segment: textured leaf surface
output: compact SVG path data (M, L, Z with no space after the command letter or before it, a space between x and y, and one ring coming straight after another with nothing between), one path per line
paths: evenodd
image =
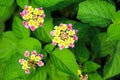
M51 51L56 47L54 46L50 43L51 44L47 44L44 48L45 51L49 53L51 53Z
M48 79L53 80L71 80L70 77L70 75L60 71L57 69L56 68L53 64L49 64L47 65L48 69L47 67L48 75L51 77Z
M47 76L46 66L42 67L36 70L35 74L34 74L27 79L32 80L46 80Z
M0 21L7 21L5 20L9 19L13 12L15 8L15 7L12 6L8 7L4 6L0 6L0 12L1 10L0 15Z
M104 70L104 78L107 79L116 75L120 74L119 68L120 66L120 59L119 61L120 57L120 49L119 51L120 46L120 42L119 41L115 48L114 53L106 64L105 63Z
M89 76L89 80L105 80L97 73L92 73L87 76Z
M23 10L25 6L28 5L29 1L27 0L16 0L17 3Z
M108 28L107 33L108 31L108 40L111 41L116 40L120 40L120 36L119 38L120 34L120 24L111 24Z
M107 37L108 37L107 33L100 33L93 39L92 44L93 42L93 48L92 46L95 56L100 57L104 57L108 55L109 53L110 55L113 54L114 50L114 46L111 44L114 44L114 42L107 41Z
M0 0L0 6L7 6L7 7L11 6L14 2L14 0Z
M56 68L64 72L75 76L77 80L78 76L77 74L78 66L76 62L75 58L71 51L70 51L67 49L65 49L61 51L57 48L58 49L55 49L52 53L50 57L52 58L50 58L52 62L55 66Z
M24 27L22 23L22 20L17 16L15 16L13 21L12 28L13 32L18 39L22 39L27 38L30 36L30 30Z
M112 18L115 13L115 7L111 4L107 2L98 0L89 0L91 1L86 1L82 2L79 4L79 8L77 18L80 20L82 20L82 22L87 23L91 24L89 25L98 26L105 27L107 25L112 21Z
M25 74L27 76L24 71L23 69L22 71L22 68L20 64L19 63L19 59L22 57L17 53L14 55L13 55L7 63L7 66L4 71L4 75L2 80L17 80L25 78Z
M2 62L8 60L16 51L16 43L17 39L15 37L12 32L5 32L0 40L0 56L1 54L0 58L0 62Z
M100 65L96 64L95 62L89 61L85 63L84 66L84 72L88 73L96 71L99 67L100 69Z
M22 56L26 50L33 51L33 50L37 50L39 53L41 50L41 44L37 39L33 38L25 38L27 39L22 39L24 40L19 41L18 45L19 45L17 49Z
M78 41L75 46L74 50L77 60L82 63L87 61L89 58L89 52L84 43L79 41Z
M62 1L65 1L63 0L34 0L35 3L43 7L49 7L54 5Z

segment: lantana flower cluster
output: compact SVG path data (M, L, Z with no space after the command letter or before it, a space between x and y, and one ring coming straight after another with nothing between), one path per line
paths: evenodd
M31 6L25 6L25 9L21 12L20 13L20 14L22 17L24 21L23 20L23 25L27 28L29 28L33 31L39 27L40 26L41 27L44 21L45 14L44 13L43 8L34 8Z
M31 67L33 69L37 68L36 67L36 66L40 66L38 67L44 66L44 62L42 61L43 55L41 54L37 54L36 50L35 50L30 53L29 51L25 51L24 56L26 59L21 58L23 59L19 59L19 63L22 65L22 69L26 71L24 72L27 74L31 73L30 72Z
M62 50L64 48L69 48L70 47L74 48L74 43L77 39L78 41L78 38L76 34L76 33L79 31L72 28L72 24L63 24L62 22L59 26L55 26L54 28L55 29L50 32L50 33L53 37L52 43L54 46L58 44L60 50Z

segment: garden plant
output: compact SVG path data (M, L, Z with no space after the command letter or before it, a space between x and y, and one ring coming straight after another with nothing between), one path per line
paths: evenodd
M120 80L120 22L120 0L0 0L0 80Z

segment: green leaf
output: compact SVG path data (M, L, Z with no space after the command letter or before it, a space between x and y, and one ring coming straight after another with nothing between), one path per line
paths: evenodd
M49 7L53 6L58 3L63 1L65 0L34 0L34 2L40 6L45 7Z
M114 15L112 21L113 19L113 24L110 25L107 30L108 34L108 39L109 41L116 40L120 40L119 36L120 34L120 11L119 11Z
M58 48L54 50L50 56L50 58L52 62L58 70L60 70L64 72L72 75L75 76L76 79L79 79L77 72L78 68L79 69L74 56L70 50L66 49L60 50Z
M20 80L24 78L25 77L25 73L23 69L22 68L22 67L19 63L19 59L22 57L17 53L11 57L9 61L8 61L4 71L3 78L2 80L19 80L20 78Z
M37 39L33 38L27 38L19 41L17 49L22 56L26 50L30 51L37 50L37 52L41 52L41 44Z
M92 44L93 42L93 48L92 46L95 56L100 57L104 57L108 55L109 53L110 55L113 54L114 48L115 47L111 44L114 44L114 42L111 42L107 41L107 37L108 37L106 33L104 32L105 33L100 33L93 39Z
M22 23L22 20L17 16L15 16L13 21L12 28L14 34L18 39L22 39L27 38L30 36L30 30L24 27Z
M112 22L113 20L113 24L120 24L120 10L118 11L117 11L113 17Z
M55 5L48 8L52 11L55 11L55 10L61 10L66 7L65 7L70 6L72 5L72 8L73 8L73 6L77 5L81 0L65 0L56 4ZM73 5L74 4L74 5ZM65 9L66 10L66 9ZM72 11L72 10L71 11Z
M30 1L26 0L22 1L23 0L16 0L16 1L19 7L20 6L23 10L25 6L29 4L27 3Z
M0 56L1 54L0 58L0 62L7 61L16 51L16 47L17 45L16 44L17 40L13 34L12 32L5 32L2 36L1 40L0 41Z
M1 24L0 29L0 36L2 34L5 28L5 23L2 21L0 21L0 26Z
M12 6L8 7L4 6L0 6L0 12L1 10L0 15L0 21L5 21L10 18L11 14L12 15L15 8L15 7Z
M52 36L51 37L50 32L53 28L53 25L52 18L49 11L46 11L45 14L46 14L44 22L42 27L38 28L34 33L36 37L40 40L44 42L51 42Z
M4 6L8 7L12 5L14 2L14 0L0 0L0 6Z
M116 40L120 40L119 36L120 34L120 24L111 24L108 28L107 32L108 34L108 39L106 40L111 41Z
M44 48L44 49L47 53L51 53L51 51L56 47L54 46L50 43L51 44L47 44Z
M88 78L89 76L89 80L105 80L103 79L102 78L98 73L92 73L90 74L89 74Z
M14 42L14 43L18 43L18 39L16 37L13 33L12 31L7 31L8 32L4 32L2 35L4 39L5 38L10 40Z
M116 75L120 74L119 68L120 66L120 59L119 61L120 57L120 49L119 51L120 46L120 42L119 41L115 47L114 54L110 57L109 61L105 64L104 69L104 78L107 79Z
M78 61L82 63L86 62L89 58L89 52L84 43L79 41L75 44L74 53L75 51L75 55Z
M0 80L4 79L3 78L3 74L6 66L6 63L2 63L4 64L0 64Z
M42 67L36 70L35 74L31 76L28 77L27 80L46 80L47 76L46 66Z
M50 61L48 61L46 67L47 65L47 70L49 78L49 80L72 80L70 77L70 75L60 71L52 64L51 65ZM48 79L47 78L47 80L48 80Z
M88 73L93 72L95 72L99 67L100 69L100 65L96 64L95 62L89 61L85 63L84 62L83 68L84 66L84 72Z
M90 1L85 1L80 3L79 6L79 8L77 18L83 22L86 23L88 23L93 26L97 26L104 27L108 25L112 20L113 14L114 16L116 9L115 11L115 6L107 2L98 0L88 0Z

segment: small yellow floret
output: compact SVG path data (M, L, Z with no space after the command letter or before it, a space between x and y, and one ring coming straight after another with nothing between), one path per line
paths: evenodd
M76 71L78 72L78 75L81 75L81 70Z
M70 43L73 43L74 42L73 38L69 37L67 41Z
M72 30L71 29L68 33L70 34L68 35L74 35L76 33Z
M36 59L35 58L35 55L31 55L30 58L32 60Z
M56 37L60 35L60 31L55 30L54 33L54 34Z
M33 12L34 8L33 10L32 6L29 6L28 9L29 12Z
M39 11L36 7L34 11L33 9L33 13L36 15L39 15Z
M34 22L35 21L31 20L28 22L29 26L32 26Z
M61 28L64 32L67 28L67 25L65 24L63 24Z
M60 38L58 37L54 37L53 41L58 43L60 40Z
M40 61L42 59L38 56L36 56L35 59L35 61Z

